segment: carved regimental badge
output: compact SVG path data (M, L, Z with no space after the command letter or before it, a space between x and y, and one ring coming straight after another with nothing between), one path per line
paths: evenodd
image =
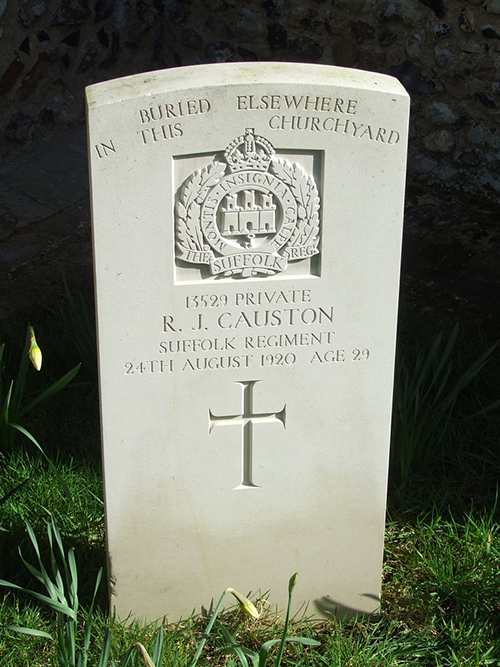
M317 254L320 236L319 215L320 202L318 189L312 175L308 175L300 165L275 156L275 150L267 139L254 135L253 129L246 129L245 134L230 143L224 154L224 162L215 159L206 167L193 173L180 187L176 208L176 255L178 259L194 264L208 264L212 275L247 277L261 275L272 275L285 270L289 261L299 261Z

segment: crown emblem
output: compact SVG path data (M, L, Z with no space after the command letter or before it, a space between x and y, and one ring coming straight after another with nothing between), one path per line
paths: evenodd
M239 172L245 170L255 170L264 172L268 170L270 164L275 151L271 143L266 139L259 136L255 136L253 128L245 128L245 134L239 137L229 144L225 151L224 156L231 172Z

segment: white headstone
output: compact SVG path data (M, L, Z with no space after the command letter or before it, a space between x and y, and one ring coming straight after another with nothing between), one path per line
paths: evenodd
M308 613L317 616L354 611L372 613L379 607L399 277L409 98L397 80L378 74L318 65L256 63L199 66L142 74L94 85L87 89L107 531L113 606L120 617L177 619L210 604L229 585L244 593L270 590L270 601L284 608L289 575L300 572L294 607L309 603Z

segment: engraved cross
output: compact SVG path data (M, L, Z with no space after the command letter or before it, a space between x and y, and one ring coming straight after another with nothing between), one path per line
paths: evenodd
M253 429L253 425L259 423L267 423L280 422L285 428L286 404L280 412L258 413L253 413L253 387L259 380L250 381L236 382L242 386L242 410L240 415L215 415L209 409L209 433L217 426L226 426L237 425L242 427L242 480L240 484L237 488L246 488L257 487L252 480Z

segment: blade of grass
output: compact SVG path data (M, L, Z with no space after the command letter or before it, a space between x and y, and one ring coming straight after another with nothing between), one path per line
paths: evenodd
M190 667L195 667L200 657L206 642L214 624L219 612L222 608L223 602L228 592L226 589L222 594L211 617L206 629L198 646L197 650L193 659L191 663L190 662Z
M29 327L28 325L26 337L18 373L13 389L11 405L11 412L13 416L12 421L17 421L20 409L25 386L27 371L29 364L29 359L28 354L30 342L30 336Z
M27 484L30 479L30 477L28 477L21 482L8 492L7 494L0 498L0 505L1 505L9 500L14 494L20 490Z
M269 640L263 643L259 652L259 667L266 667L269 652L273 645L279 644L284 646L284 642L282 637L282 639L275 639ZM280 663L281 659L279 655L276 662L277 667Z
M153 651L152 659L156 667L161 667L163 656L164 637L163 628L159 628L156 637L155 645Z
M294 643L306 646L316 647L321 645L321 642L320 642L316 640L305 637L291 637L286 639L286 642Z
M106 667L108 663L111 645L111 632L108 627L105 637L101 651L100 659L99 660L98 667ZM127 658L124 663L123 662L124 666L127 662Z
M43 456L56 476L59 482L68 498L73 499L69 488L65 481L60 474L57 468L50 458L45 453L43 449L36 439L23 427L17 424L13 424L10 426L20 432L32 442L36 446Z
M79 364L56 381L39 395L30 403L18 412L16 421L37 405L63 389L77 374L82 364Z
M0 579L0 585L14 589L30 595L43 602L52 609L60 613L68 616L74 618L73 610L69 608L67 604L62 603L57 600L37 592Z
M224 652L230 652L236 654L241 663L245 667L249 667L245 652L251 659L254 667L258 667L258 654L253 651L244 652L244 650L238 645L234 636L221 624L221 631L224 637L229 644L229 646L224 649Z
M18 633L32 636L45 638L53 640L53 636L44 631L28 628L8 625L4 628Z
M90 606L87 614L85 623L84 640L84 650L83 654L84 658L84 665L87 665L89 647L90 647L91 634L93 622L93 614L95 601L97 594L101 581L103 572L102 567L98 573ZM103 649L104 651L104 644ZM109 634L109 628L108 631Z

